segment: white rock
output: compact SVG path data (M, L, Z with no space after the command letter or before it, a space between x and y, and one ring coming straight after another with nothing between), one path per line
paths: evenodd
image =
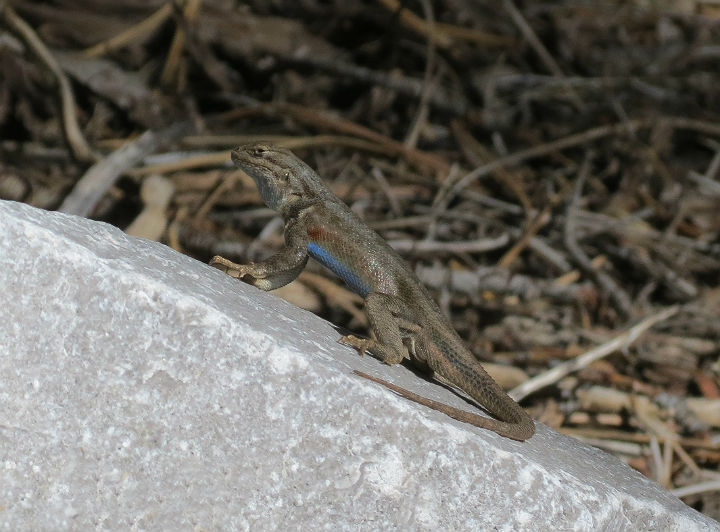
M689 508L660 487L607 454L538 425L538 433L527 443L514 442L447 418L352 374L352 367L383 376L403 386L462 407L464 403L448 391L418 378L403 367L388 367L336 343L340 335L331 324L159 244L127 236L109 225L0 201L0 468L0 530L210 530L455 531L720 530L719 524Z

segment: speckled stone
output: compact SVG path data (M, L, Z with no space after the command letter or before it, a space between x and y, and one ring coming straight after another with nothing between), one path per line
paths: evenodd
M388 367L336 343L341 334L329 323L157 243L126 236L116 227L0 200L0 492L0 531L128 530L289 531L523 531L719 531L720 526L609 455L538 425L538 433L527 443L514 442L419 406L351 373L353 368L376 374L430 397L463 407L464 403L445 389L422 380L402 367Z

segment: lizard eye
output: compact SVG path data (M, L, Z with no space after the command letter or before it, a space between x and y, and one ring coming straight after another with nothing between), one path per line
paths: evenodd
M254 147L256 148L252 148L251 153L252 156L257 157L262 157L266 151L265 148L261 147Z

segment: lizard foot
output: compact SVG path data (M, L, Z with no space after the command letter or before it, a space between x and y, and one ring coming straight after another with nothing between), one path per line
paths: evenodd
M251 273L249 270L250 265L244 265L235 263L223 257L216 255L210 260L209 265L220 270L234 278L240 278Z
M363 338L353 335L344 335L339 341L341 344L356 348L360 356L364 355L366 351L370 350L374 344L374 340L367 338Z

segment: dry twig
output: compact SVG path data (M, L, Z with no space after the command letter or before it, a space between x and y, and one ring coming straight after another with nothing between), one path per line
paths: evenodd
M186 123L180 123L158 132L148 131L101 160L91 167L76 184L72 191L65 199L58 209L58 211L85 217L89 215L104 193L113 185L117 178L159 147L168 142L172 142L190 130L190 125Z
M590 172L592 157L588 152L579 171L574 192L571 200L568 205L564 229L564 241L566 247L575 261L583 271L592 276L603 291L606 297L615 304L616 309L624 319L632 316L632 305L629 297L615 282L612 278L598 269L594 268L591 260L578 245L575 234L575 227L576 207L581 195L583 186Z
M571 373L583 368L596 361L620 349L625 349L640 337L643 333L654 325L671 317L678 312L679 307L673 306L661 311L654 315L650 316L610 341L582 354L574 359L559 365L548 371L536 376L509 392L510 396L519 401L538 390L550 385Z
M160 80L163 85L168 86L174 81L179 81L178 76L178 70L180 66L182 52L185 44L186 36L186 29L180 24L178 24L169 50L168 55ZM196 20L202 0L188 0L185 5L182 15L182 23L189 24Z
M70 82L46 46L35 32L4 0L0 5L0 12L8 26L22 37L31 49L43 63L52 73L58 84L62 109L62 121L66 138L75 158L83 162L95 161L97 157L93 152L86 140L78 124L74 94Z

